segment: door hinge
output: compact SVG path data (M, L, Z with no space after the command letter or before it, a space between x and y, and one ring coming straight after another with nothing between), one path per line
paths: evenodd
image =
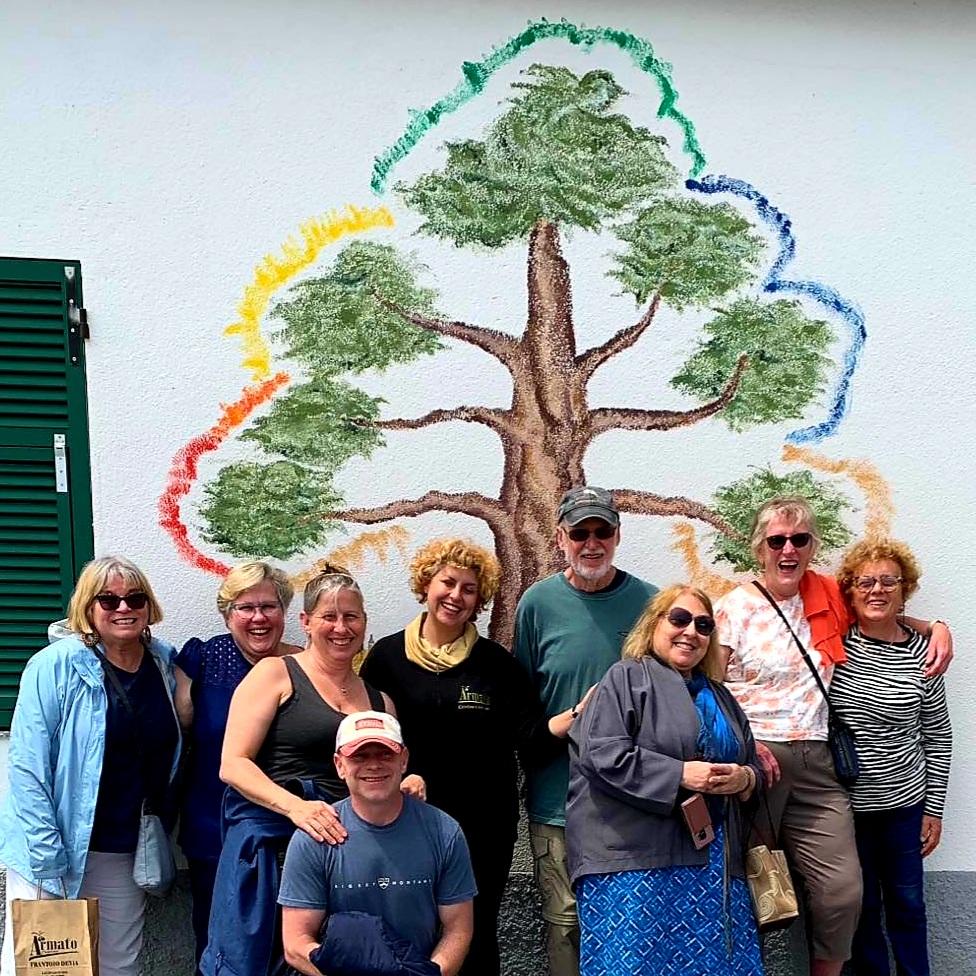
M86 309L78 304L77 297L77 280L76 269L71 266L65 266L64 271L66 282L68 306L67 314L68 322L68 348L70 361L74 365L80 365L82 352L82 342L90 337Z

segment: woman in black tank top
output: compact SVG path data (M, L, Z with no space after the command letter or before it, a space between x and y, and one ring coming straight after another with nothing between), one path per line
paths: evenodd
M221 778L250 801L284 815L318 841L341 842L346 834L329 803L298 797L285 785L307 779L337 800L348 793L334 766L335 735L344 715L363 710L395 711L389 697L366 684L354 671L353 662L362 649L367 620L360 587L347 572L330 566L306 585L301 620L307 636L306 649L295 655L259 661L240 684L232 700L222 754ZM405 781L408 791L424 792L418 776Z
M307 583L301 620L307 636L306 649L294 655L261 659L238 685L231 703L222 752L220 777L228 785L223 808L224 841L216 876L214 904L221 909L211 915L208 944L201 961L202 972L212 972L222 967L241 976L267 976L271 964L281 953L276 906L281 855L296 826L319 842L341 843L347 835L330 802L348 794L333 765L337 729L345 714L368 710L395 712L390 699L358 678L352 663L361 650L367 622L360 588L346 572L331 566ZM419 776L405 778L402 788L423 798L426 789Z

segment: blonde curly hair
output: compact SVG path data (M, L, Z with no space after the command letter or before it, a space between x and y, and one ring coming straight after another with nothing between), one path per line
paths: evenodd
M473 570L478 582L478 601L475 611L475 616L491 601L497 592L500 583L501 569L499 562L493 553L469 540L457 538L432 540L418 550L410 563L410 588L420 603L424 603L432 579L443 567L448 565Z
M895 562L900 568L903 601L909 599L917 590L921 572L920 566L915 556L909 547L901 541L888 538L861 539L851 546L845 553L836 575L842 594L849 607L853 604L851 599L858 568L866 563L887 560Z

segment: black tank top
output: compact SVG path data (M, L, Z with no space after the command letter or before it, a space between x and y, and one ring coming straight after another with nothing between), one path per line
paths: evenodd
M334 763L335 744L338 727L345 715L324 700L302 668L291 656L284 656L284 660L292 685L292 695L277 709L255 761L259 768L276 784L286 786L287 781L297 779L313 779L319 787L339 799L348 795L348 789L337 773ZM371 709L385 712L385 704L381 693L367 684L366 689Z

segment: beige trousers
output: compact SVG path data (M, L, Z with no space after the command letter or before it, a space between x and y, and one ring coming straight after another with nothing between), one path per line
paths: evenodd
M542 900L542 916L547 924L546 945L550 976L579 976L579 954L580 932L575 900L570 884L567 867L564 827L530 822L529 827L531 845L534 858L534 875Z

